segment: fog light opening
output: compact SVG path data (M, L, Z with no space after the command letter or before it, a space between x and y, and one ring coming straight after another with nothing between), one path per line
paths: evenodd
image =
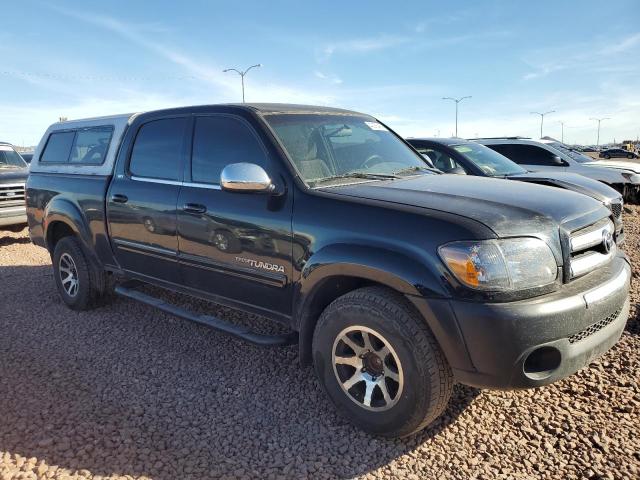
M527 377L534 380L542 380L549 377L560 365L561 361L561 354L559 350L553 347L547 346L543 347L540 347L529 354L524 363L524 372Z

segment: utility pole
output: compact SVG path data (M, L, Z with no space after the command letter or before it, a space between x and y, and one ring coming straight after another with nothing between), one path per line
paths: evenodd
M597 129L597 141L596 146L599 146L600 126L602 121L610 119L610 117L597 118L593 118L593 117L589 119L592 120L597 121L598 126Z
M241 79L242 91L242 102L245 103L245 89L244 78L247 73L252 69L255 68L260 67L263 65L261 64L256 64L249 67L243 71L233 68L231 68L223 70L224 73L232 71L235 72L240 75Z
M472 96L467 96L459 98L445 97L441 99L446 100L450 100L455 102L455 137L459 136L458 135L458 106L460 102L466 99L472 98Z
M543 130L544 116L551 113L555 113L555 110L551 110L553 111L548 111L543 113L537 112L529 112L532 114L540 115L541 119L540 130L540 138L542 138L543 134Z

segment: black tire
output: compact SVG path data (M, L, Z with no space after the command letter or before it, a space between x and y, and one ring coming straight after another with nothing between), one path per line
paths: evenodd
M627 157L629 159L634 159L634 155L632 154L628 154Z
M609 159L612 157L608 154L605 154L604 157L605 159Z
M101 269L91 261L84 251L77 237L69 236L61 239L56 245L52 258L55 282L61 297L67 306L75 310L88 310L104 304L112 297L112 285L110 277ZM63 285L63 279L68 275L61 269L69 266L69 258L71 259L77 278L77 283L75 291L68 291L69 284ZM65 258L61 265L61 258Z
M314 333L312 350L315 370L326 392L340 413L360 428L372 434L394 438L408 436L424 428L442 414L450 399L453 387L453 376L449 365L436 340L425 322L404 297L397 293L381 287L366 287L351 292L337 299L327 307L320 317ZM387 395L393 401L386 403L381 388L377 393L380 409L373 411L365 407L356 397L366 400L366 383L355 384L345 392L341 383L345 378L338 379L342 365L334 368L333 358L334 348L343 348L346 344L336 340L345 330L359 326L365 327L378 334L392 348L393 354L387 356L383 363L391 362L390 357L399 359L399 364L395 370L401 372L402 388L397 384L394 397L392 391L395 383L385 379ZM373 394L369 395L369 406L373 408L376 392L374 387ZM355 375L359 370L354 366L346 366L353 369ZM357 331L352 340L357 338ZM365 393L358 393L358 388Z

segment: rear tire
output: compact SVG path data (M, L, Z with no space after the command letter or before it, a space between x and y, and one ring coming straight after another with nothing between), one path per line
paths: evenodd
M61 239L56 245L52 258L55 282L61 297L67 306L75 310L89 310L105 303L111 298L112 290L111 280L105 272L91 261L84 251L80 242L76 237L69 236Z
M431 331L420 316L400 294L381 287L365 287L346 294L329 305L322 314L315 329L312 348L315 370L327 394L340 413L361 429L373 434L389 437L403 437L421 430L442 414L448 403L453 389L453 376L449 365Z

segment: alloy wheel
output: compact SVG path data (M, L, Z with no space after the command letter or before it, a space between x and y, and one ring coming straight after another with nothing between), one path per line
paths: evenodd
M370 328L363 326L352 326L345 329L338 334L333 344L332 357L333 368L337 380L342 389L349 398L365 410L380 411L388 410L396 404L401 396L404 384L402 367L398 356L388 340L381 334Z

